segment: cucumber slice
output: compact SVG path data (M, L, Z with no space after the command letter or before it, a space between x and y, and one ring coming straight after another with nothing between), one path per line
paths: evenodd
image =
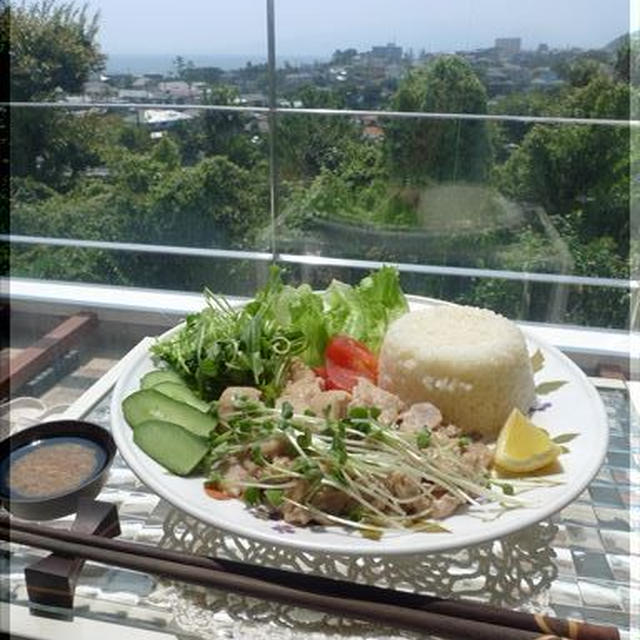
M205 439L197 436L181 426L172 423L156 420L151 420L140 423L134 428L133 435L134 442L148 455L161 465L175 474L183 476L192 472L202 460L208 450L208 445Z
M195 408L204 413L207 413L210 407L209 403L206 402L197 397L185 384L166 381L168 382L161 382L153 387L153 390L157 391L179 402L187 404Z
M124 399L122 405L123 413L130 426L134 428L147 420L160 420L180 425L197 436L206 437L216 428L217 422L212 416L204 413L187 404L179 402L153 389L138 390Z
M143 389L151 388L163 382L171 382L181 384L184 386L185 384L181 377L174 371L167 369L161 369L155 370L149 372L142 377L140 381L140 387Z

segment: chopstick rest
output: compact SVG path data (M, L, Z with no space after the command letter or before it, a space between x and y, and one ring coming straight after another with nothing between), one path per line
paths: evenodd
M35 604L72 609L77 581L85 561L83 558L73 557L54 553L33 563L24 570L29 601ZM120 524L116 506L110 503L85 498L79 500L76 517L71 527L71 532L108 537L116 537L120 535Z

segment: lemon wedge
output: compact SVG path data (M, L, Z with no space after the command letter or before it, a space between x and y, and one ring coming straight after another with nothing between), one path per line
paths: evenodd
M494 459L495 464L507 471L517 473L530 472L541 468L553 462L563 451L561 446L553 442L545 430L535 425L518 409L514 408L502 428L498 437Z

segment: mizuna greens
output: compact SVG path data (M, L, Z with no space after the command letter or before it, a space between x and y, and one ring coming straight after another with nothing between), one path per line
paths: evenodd
M280 270L273 266L266 285L251 302L240 308L231 307L225 299L206 289L204 294L207 307L203 311L188 316L184 328L168 338L158 341L152 348L152 353L171 367L206 401L216 399L227 386L254 386L260 389L267 404L272 404L284 385L288 366L293 356L298 356L307 364L313 366L321 364L328 339L338 333L344 333L363 342L374 351L378 350L389 323L409 309L400 285L397 270L386 266L364 278L356 287L334 280L324 293L316 293L307 285L293 287L282 282Z

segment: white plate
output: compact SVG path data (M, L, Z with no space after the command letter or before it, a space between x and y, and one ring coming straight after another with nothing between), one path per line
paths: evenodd
M568 444L570 452L561 456L562 473L553 477L564 481L560 486L540 487L520 495L527 501L527 506L505 512L492 521L483 521L470 509L465 508L443 521L450 533L426 533L390 531L377 540L364 539L358 532L339 527L313 528L294 527L279 521L259 518L239 500L217 501L204 494L202 477L183 478L171 474L150 458L134 444L131 429L125 421L121 407L124 398L138 389L140 377L155 367L148 353L140 354L121 374L112 396L111 415L113 436L122 456L140 479L167 501L192 516L215 527L249 538L276 545L317 552L363 555L409 554L449 550L495 539L538 522L552 515L577 497L597 473L605 456L608 442L608 428L605 410L598 393L579 368L554 347L545 343L524 331L530 353L540 348L545 358L544 368L536 374L536 383L564 379L568 384L538 399L548 407L535 413L534 422L547 429L552 436L570 432L581 434ZM410 307L417 308L437 301L411 297Z

